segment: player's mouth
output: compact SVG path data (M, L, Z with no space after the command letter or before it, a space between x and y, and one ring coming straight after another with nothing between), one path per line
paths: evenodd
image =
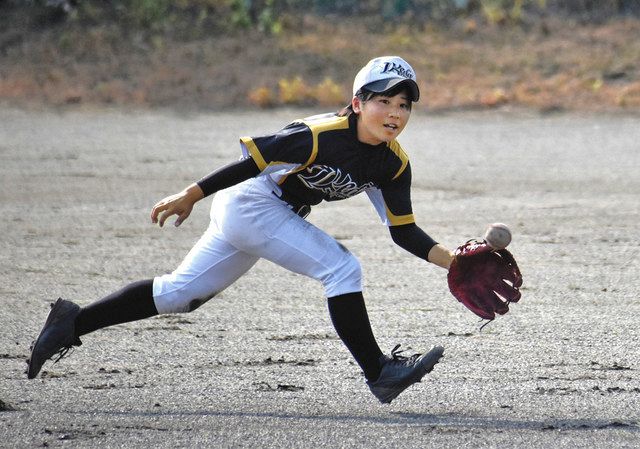
M392 124L384 124L384 128L385 127L389 129L394 130L394 131L398 129L398 125Z

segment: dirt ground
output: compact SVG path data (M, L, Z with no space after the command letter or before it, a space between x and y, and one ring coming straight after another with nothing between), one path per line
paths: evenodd
M640 219L640 128L637 115L536 114L520 112L464 113L434 116L415 113L401 140L411 157L414 174L413 206L422 228L450 248L481 234L487 224L498 220L510 224L515 234L511 248L524 274L523 298L508 314L485 327L448 293L444 272L396 248L365 197L315 207L309 219L336 237L359 257L363 265L367 302L374 331L385 351L400 343L417 351L444 344L445 358L430 375L386 407L377 403L332 328L319 284L263 262L218 297L192 314L163 316L101 330L83 338L84 344L57 364L46 363L41 377L28 381L24 372L29 346L43 324L51 301L61 295L84 305L128 283L174 269L207 225L209 199L202 202L183 226L158 229L149 222L152 203L238 156L237 136L272 131L309 111L287 110L265 113L199 113L91 108L64 111L4 108L0 108L0 212L6 223L0 237L2 277L0 323L0 447L260 447L619 448L640 447L640 366L638 223Z

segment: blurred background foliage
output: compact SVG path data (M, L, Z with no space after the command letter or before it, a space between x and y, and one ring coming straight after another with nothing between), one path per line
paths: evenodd
M588 22L598 22L618 16L640 16L640 0L365 0L361 1L351 0L96 0L92 1L70 0L0 0L0 13L5 9L21 9L30 19L30 26L41 27L67 22L89 25L116 20L122 27L176 33L176 37L186 39L251 29L270 34L279 34L289 29L296 30L302 25L304 16L313 15L367 20L372 29L385 30L383 24L392 19L394 25L403 24L414 27L423 27L428 24L445 25L453 20L472 18L485 25L523 25L547 16L569 16L577 20Z
M640 0L177 0L0 0L0 102L60 105L79 104L113 104L145 107L226 108L297 106L341 106L350 100L352 74L373 55L398 53L410 61L418 73L424 100L417 107L438 111L515 106L543 110L640 110Z

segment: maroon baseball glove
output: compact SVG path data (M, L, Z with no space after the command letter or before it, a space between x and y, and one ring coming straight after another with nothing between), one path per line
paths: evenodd
M455 250L455 256L448 273L448 283L451 293L472 312L484 319L493 320L496 314L506 314L509 310L509 303L519 301L521 294L519 288L522 284L522 276L515 260L511 253L506 249L494 250L483 241L471 240Z

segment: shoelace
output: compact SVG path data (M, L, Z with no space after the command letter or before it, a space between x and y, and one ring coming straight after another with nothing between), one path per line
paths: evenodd
M413 355L409 356L399 355L405 350L399 350L402 344L397 344L391 351L392 358L392 362L396 363L400 363L406 365L410 365L414 363L417 358L421 356L421 354L417 353Z
M62 348L55 353L52 357L53 363L57 363L59 361L64 357L71 351L73 352L73 346L71 345L72 346L67 346ZM57 358L53 359L54 355L57 354L58 356Z

